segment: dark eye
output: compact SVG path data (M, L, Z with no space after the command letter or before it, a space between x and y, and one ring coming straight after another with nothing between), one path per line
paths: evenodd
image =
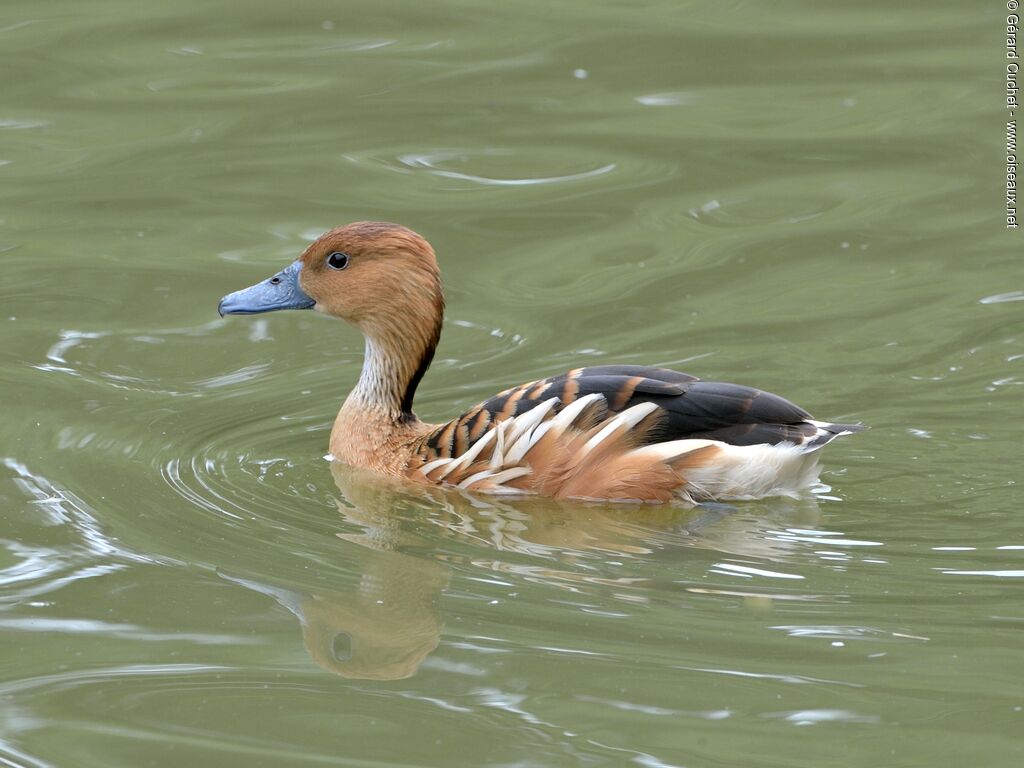
M339 252L333 252L327 257L326 262L329 267L336 270L343 270L349 265L349 255Z
M336 661L341 662L351 661L353 653L353 644L351 636L343 632L338 634L333 637L332 648L333 655Z

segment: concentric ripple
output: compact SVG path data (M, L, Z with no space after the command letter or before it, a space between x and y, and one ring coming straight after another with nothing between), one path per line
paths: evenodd
M519 148L490 147L481 149L437 149L430 151L408 152L390 156L386 153L367 151L345 154L344 158L353 164L382 168L393 172L409 174L417 172L485 187L520 187L561 184L585 181L616 172L619 166L614 162L580 161L567 162L565 154L539 147Z

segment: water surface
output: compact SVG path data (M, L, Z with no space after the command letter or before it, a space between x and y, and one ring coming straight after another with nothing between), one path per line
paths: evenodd
M1024 347L1020 238L1003 228L1003 9L999 4L729 3L406 3L14 2L0 18L0 259L0 394L1 626L0 763L13 766L825 766L1018 765L1024 755L1023 554L1018 482ZM355 332L308 312L219 320L218 297L274 273L325 228L363 218L395 220L423 232L439 251L450 303L440 350L416 405L422 418L441 421L510 385L588 363L662 364L780 392L825 418L868 422L873 429L830 446L817 495L690 510L484 500L415 490L334 468L323 459L332 415L358 375L363 345Z

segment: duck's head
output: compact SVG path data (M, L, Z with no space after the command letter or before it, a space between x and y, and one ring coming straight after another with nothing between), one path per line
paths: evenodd
M404 331L412 324L420 329L432 331L439 326L444 303L436 257L429 243L417 233L399 225L383 222L358 222L328 231L311 244L298 259L270 278L250 287L227 295L219 303L219 314L253 314L285 309L313 309L345 320L359 327L367 336L376 337L389 330Z

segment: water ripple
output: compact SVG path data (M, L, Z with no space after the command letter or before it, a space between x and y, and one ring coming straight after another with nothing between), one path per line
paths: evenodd
M236 645L257 644L258 640L240 635L222 635L210 633L192 633L177 631L165 633L151 631L137 625L117 623L88 619L25 617L26 618L0 618L0 628L5 629L26 632L87 634L98 634L103 636L139 640L145 642L159 642L166 641L192 643L202 645Z
M815 685L835 685L856 688L866 687L859 683L837 680L812 677L807 675L797 674L762 673L732 669L687 667L679 667L686 670L729 676L782 682L789 684L804 685L808 684Z
M407 174L422 171L433 176L467 182L484 187L521 187L583 181L613 173L619 167L612 161L579 170L567 170L563 172L551 172L567 163L565 156L543 148L533 148L516 150L505 148L487 148L481 150L451 149L399 154L392 159L385 154L373 152L347 153L343 158L357 165L372 165L394 172ZM544 170L532 175L521 175L522 168L540 165ZM516 176L500 174L497 168L504 168L521 174ZM452 166L465 166L465 171Z
M795 725L802 726L836 722L847 723L876 724L881 722L881 718L875 715L863 715L852 711L839 709L813 709L786 712L766 713L764 718L781 718Z
M728 575L737 575L749 577L756 576L761 576L776 579L786 579L801 580L805 578L801 575L781 572L732 563L716 563L712 568L712 572L720 573Z
M995 304L1019 301L1024 301L1024 291L1014 291L986 296L978 301L982 304Z
M33 503L50 525L66 524L72 527L78 535L82 544L89 552L98 557L108 557L112 555L125 559L141 562L153 562L152 558L130 551L110 537L104 530L100 522L86 503L76 494L68 489L60 487L43 476L30 470L26 464L11 457L5 457L2 464L15 474L15 483L28 495L34 497Z
M616 163L610 163L600 167L580 172L556 176L517 178L495 178L442 169L442 164L456 160L465 161L465 153L445 152L431 154L407 154L398 156L399 161L412 168L426 168L432 174L443 177L474 182L486 186L526 186L542 184L549 184L586 179L612 172L616 169ZM513 155L509 150L486 150L483 154L490 157Z

